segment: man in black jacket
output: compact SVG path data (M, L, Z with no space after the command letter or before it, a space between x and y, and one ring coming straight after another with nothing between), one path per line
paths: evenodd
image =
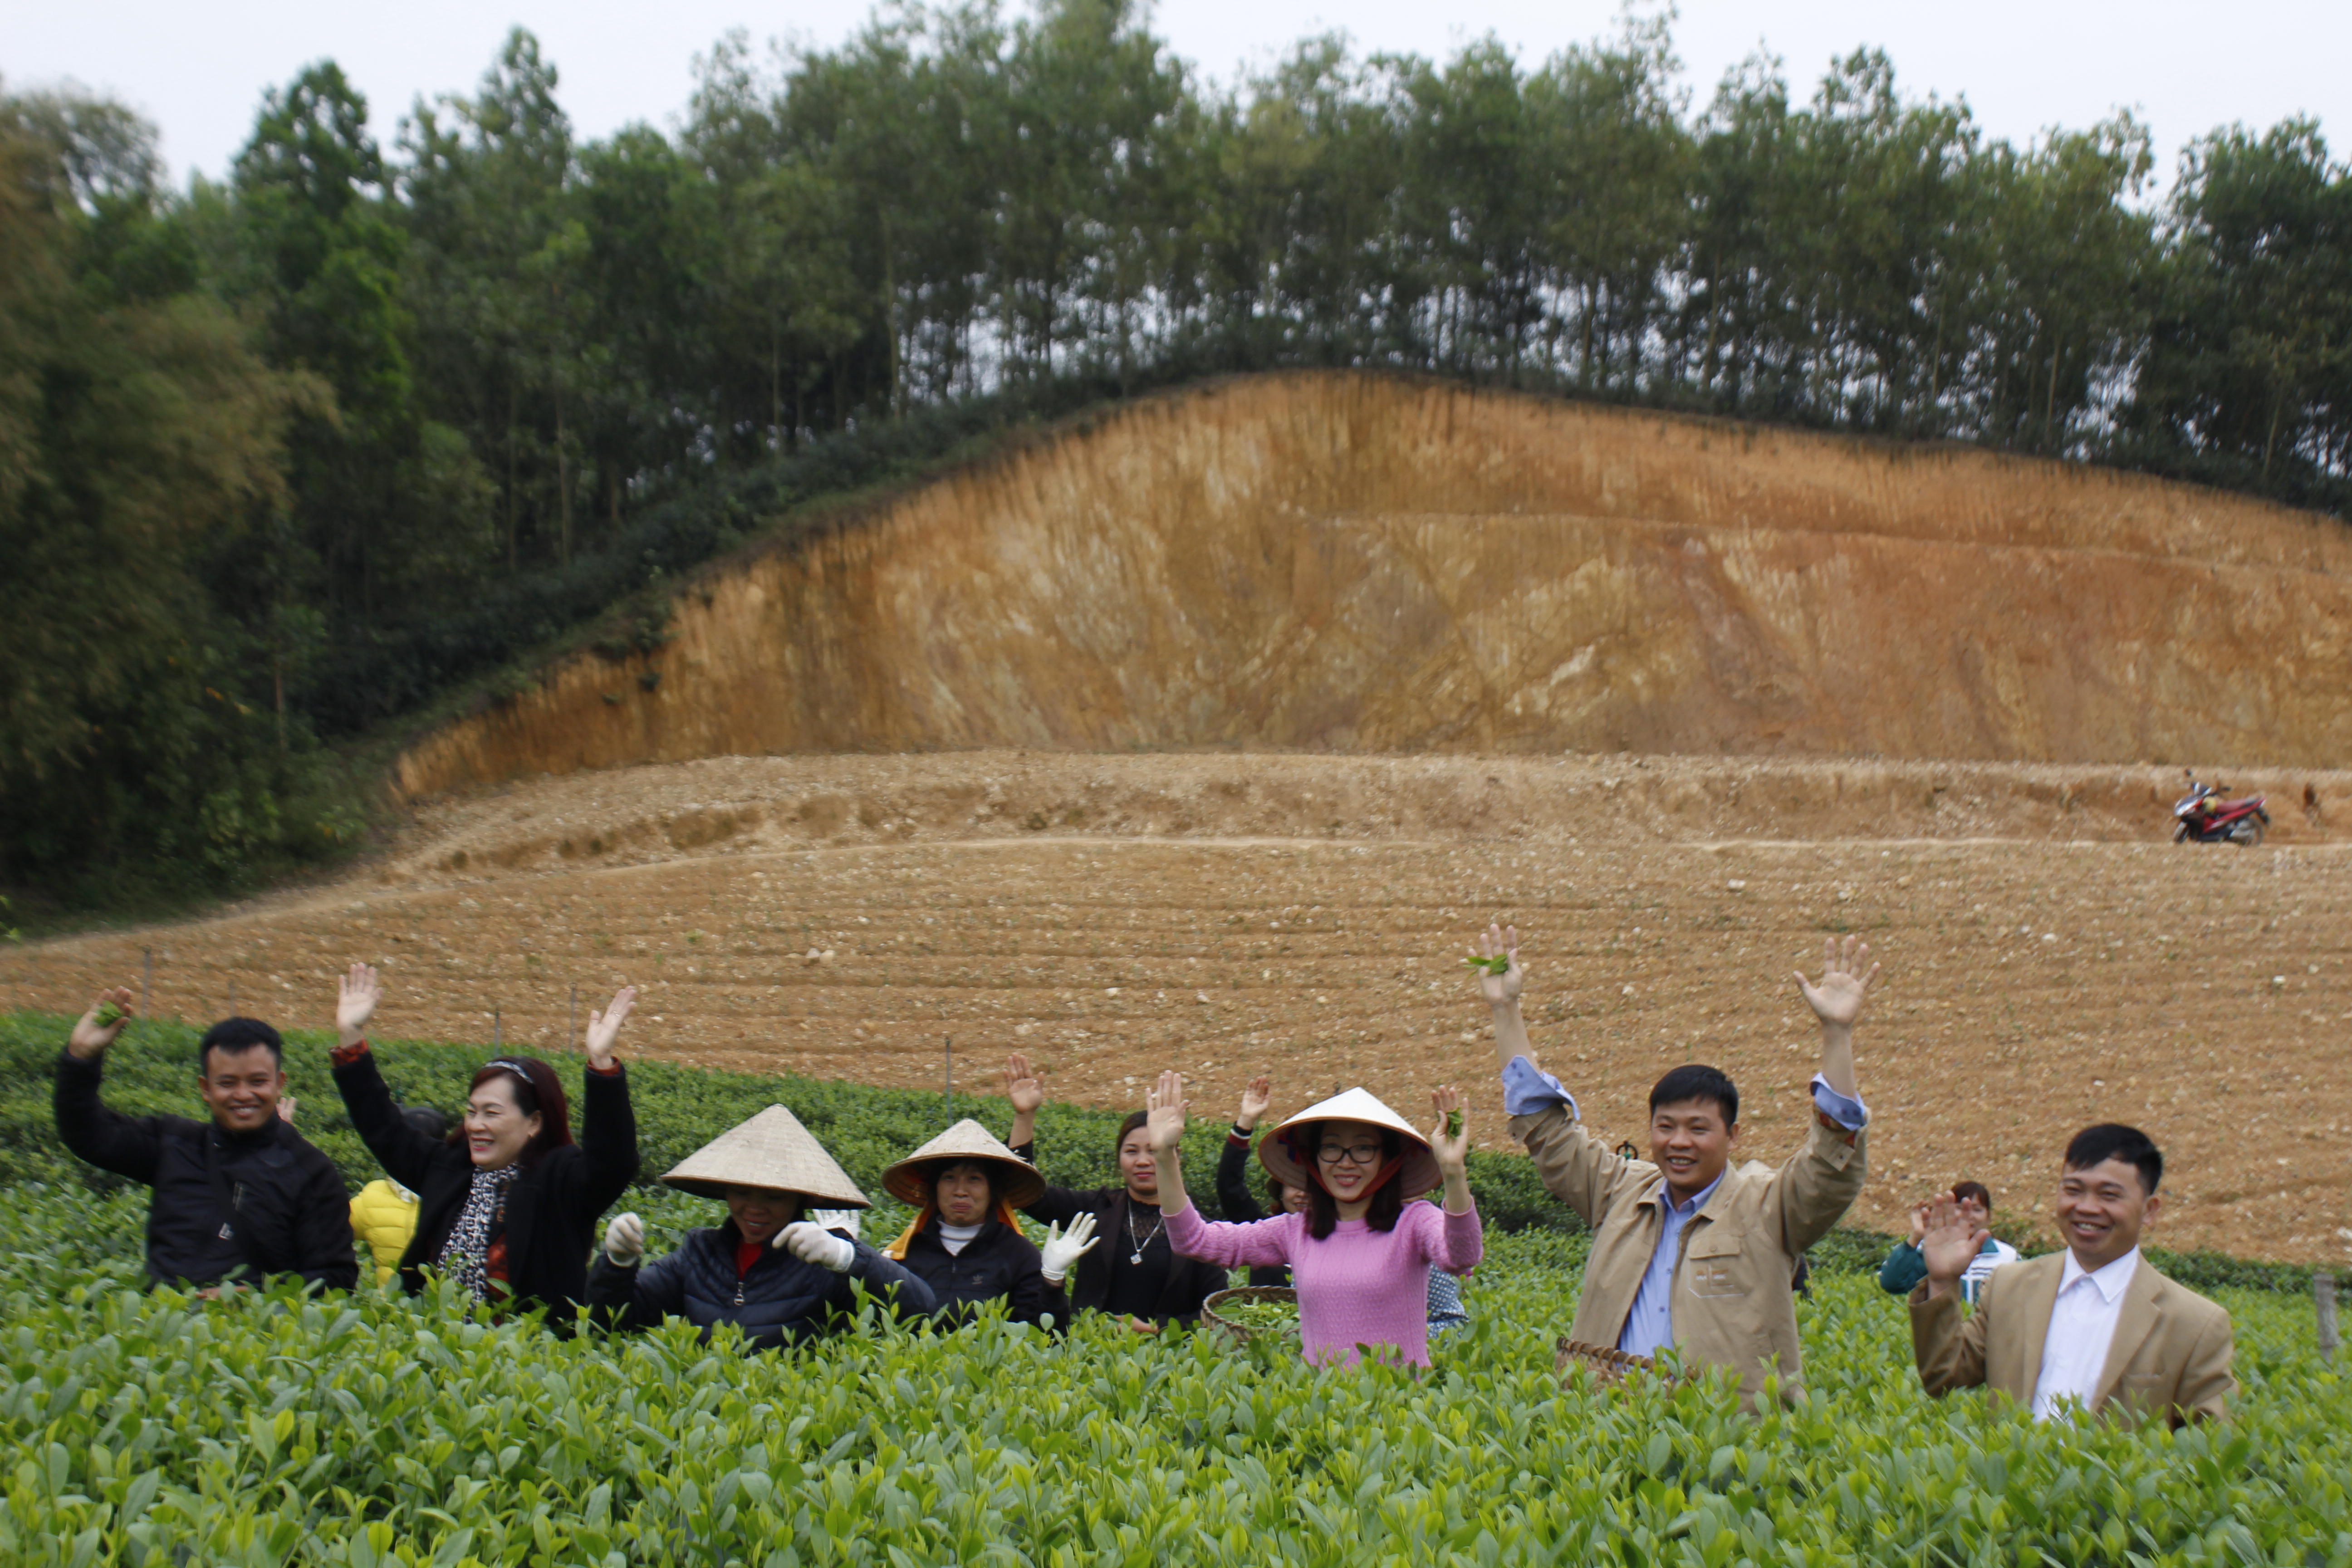
M168 1115L131 1118L108 1109L100 1095L104 1057L131 1016L131 992L104 992L75 1026L56 1070L54 1106L60 1139L79 1159L153 1189L147 1229L147 1274L151 1285L182 1282L211 1291L230 1282L292 1273L313 1286L349 1289L358 1274L348 1215L348 1194L337 1167L278 1115L285 1080L280 1037L269 1025L234 1017L213 1026L199 1042L199 1092L212 1113L208 1122Z

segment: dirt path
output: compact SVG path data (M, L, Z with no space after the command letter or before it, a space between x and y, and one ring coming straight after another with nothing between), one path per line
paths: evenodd
M1225 757L1090 758L998 753L906 759L751 759L572 777L436 809L395 855L343 888L187 926L52 942L0 954L0 1006L67 1008L102 981L138 984L142 949L154 949L158 1011L201 1017L237 1007L296 1026L327 1024L335 967L355 956L387 966L387 1033L488 1040L495 1006L507 1040L562 1044L575 985L582 1007L624 979L648 988L634 1046L658 1055L912 1086L939 1083L946 1035L967 1088L1016 1046L1044 1061L1055 1092L1095 1105L1134 1104L1147 1073L1181 1065L1214 1116L1255 1070L1277 1075L1278 1109L1359 1080L1404 1109L1438 1080L1473 1086L1482 1141L1504 1142L1483 1017L1458 956L1490 916L1521 926L1538 1047L1610 1140L1638 1132L1647 1084L1676 1061L1715 1060L1742 1083L1750 1156L1777 1161L1800 1132L1813 1045L1789 970L1816 961L1825 933L1864 933L1889 978L1863 1037L1861 1072L1874 1115L1872 1183L1856 1217L1887 1226L1929 1185L1972 1174L2022 1209L2045 1194L2057 1142L2085 1121L2128 1119L2154 1132L2171 1161L2163 1239L2272 1258L2344 1257L2352 1208L2352 861L2326 811L2352 781L2316 775L2317 812L2281 812L2282 835L2263 850L2170 847L2141 806L2159 774L1815 764Z

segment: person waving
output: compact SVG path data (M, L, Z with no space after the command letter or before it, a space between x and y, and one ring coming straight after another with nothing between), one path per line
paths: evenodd
M506 1309L546 1305L551 1331L569 1332L571 1313L586 1300L587 1265L598 1216L625 1192L639 1168L636 1132L625 1069L615 1058L617 1037L637 993L624 986L603 1012L592 1013L585 1037L584 1110L580 1142L574 1143L564 1089L552 1066L534 1057L495 1057L474 1074L464 1116L462 1142L429 1139L404 1116L379 1073L365 1032L382 995L375 969L355 963L341 981L337 1014L340 1044L332 1053L334 1079L355 1130L390 1177L418 1194L417 1225L396 1275L404 1291L422 1290L427 1268L457 1279L472 1298Z
M1482 1227L1466 1179L1467 1132L1455 1113L1465 1108L1454 1090L1442 1087L1431 1094L1435 1123L1426 1136L1363 1088L1353 1089L1300 1111L1266 1134L1258 1146L1259 1159L1276 1178L1307 1193L1307 1208L1249 1223L1209 1223L1192 1208L1181 1178L1181 1144L1187 1120L1181 1074L1164 1071L1148 1097L1148 1130L1162 1217L1176 1253L1221 1267L1288 1265L1296 1284L1305 1358L1318 1364L1354 1365L1367 1350L1412 1364L1427 1365L1429 1274L1433 1267L1458 1275L1483 1258ZM1444 1209L1404 1197L1443 1184Z

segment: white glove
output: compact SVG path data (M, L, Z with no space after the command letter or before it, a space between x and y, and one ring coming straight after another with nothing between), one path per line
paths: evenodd
M806 1212L806 1218L828 1230L845 1230L853 1237L862 1237L862 1217L859 1211L842 1209L812 1209Z
M1091 1214L1080 1214L1073 1218L1066 1232L1058 1226L1049 1226L1046 1239L1041 1250L1041 1274L1049 1284L1061 1285L1076 1258L1096 1247L1096 1217Z
M845 1237L834 1236L824 1227L811 1221L802 1220L783 1226L772 1245L780 1245L802 1260L818 1265L836 1273L845 1273L856 1260L856 1245Z
M643 1257L645 1233L643 1222L635 1213L623 1213L609 1221L604 1231L604 1250L608 1259L616 1267L627 1268L635 1266Z

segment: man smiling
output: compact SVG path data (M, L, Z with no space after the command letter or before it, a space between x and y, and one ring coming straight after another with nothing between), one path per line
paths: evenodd
M147 1272L151 1284L184 1283L211 1291L231 1281L289 1273L321 1288L351 1289L358 1274L348 1215L348 1195L335 1165L278 1114L285 1084L280 1036L264 1022L236 1017L214 1025L200 1040L198 1090L211 1115L205 1122L165 1114L132 1119L107 1108L100 1096L104 1055L128 1021L132 994L118 989L101 994L74 1027L56 1070L54 1110L61 1142L79 1158L152 1189L147 1231Z
M1643 1356L1676 1348L1687 1363L1728 1365L1739 1376L1743 1400L1752 1405L1776 1370L1782 1398L1799 1393L1802 1360L1790 1285L1799 1257L1840 1220L1864 1185L1866 1110L1857 1096L1852 1032L1877 972L1856 940L1825 943L1823 976L1817 984L1795 978L1822 1026L1821 1072L1811 1080L1812 1124L1800 1151L1776 1172L1756 1162L1734 1167L1740 1129L1738 1089L1720 1069L1694 1063L1667 1072L1649 1094L1651 1160L1622 1159L1584 1130L1573 1096L1534 1061L1521 1009L1517 932L1489 926L1480 954L1507 961L1501 973L1482 973L1513 1132L1527 1145L1549 1190L1585 1218L1595 1233L1570 1339Z
M2010 1266L1985 1279L1974 1315L1961 1316L1957 1285L1987 1236L1949 1194L1934 1204L1921 1244L1927 1277L1909 1296L1916 1364L1929 1394L1983 1384L2007 1394L2044 1421L2071 1409L2117 1410L2139 1419L2162 1415L2171 1426L2223 1415L2232 1381L2232 1328L2226 1310L2160 1275L2139 1253L2141 1233L2158 1217L2163 1156L2144 1132L2121 1124L2100 1124L2079 1132L2065 1152L2054 1208L2065 1252Z

